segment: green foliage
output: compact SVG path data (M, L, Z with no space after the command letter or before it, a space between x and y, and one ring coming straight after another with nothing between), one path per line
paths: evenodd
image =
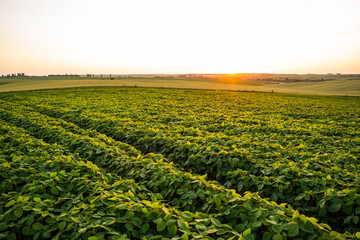
M138 239L175 238L179 239L200 238L266 239L309 238L327 239L356 237L360 213L359 182L357 156L359 152L358 117L359 110L356 99L316 97L297 97L282 95L246 94L144 89L79 89L1 94L0 129L0 233L9 238L43 238ZM352 107L352 111L345 111L345 106ZM331 101L332 110L326 100ZM336 233L332 228L344 233Z

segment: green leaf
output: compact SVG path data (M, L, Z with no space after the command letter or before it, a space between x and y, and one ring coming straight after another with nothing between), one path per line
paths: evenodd
M22 209L18 209L14 211L14 215L18 218L22 216L23 212L23 210Z
M21 230L22 234L26 236L28 236L32 235L33 230L30 229L30 226L24 226Z
M341 208L341 203L335 203L331 205L328 210L330 211L328 212L336 212L340 210Z
M178 222L178 226L179 228L184 230L188 229L188 223L185 221L181 219L180 219L176 222Z
M128 223L125 224L126 229L130 231L133 231L134 227L134 225L133 224L128 222Z
M160 220L157 224L157 231L159 232L163 231L166 227L166 223L162 220Z
M85 233L87 230L87 228L81 228L77 231L80 233Z
M255 217L258 218L262 215L262 212L259 208L255 213Z
M0 239L3 239L7 237L9 233L10 232L6 232L4 233L0 233Z
M177 221L178 220L173 219L169 219L171 220L167 221L166 225L168 226L175 225Z
M244 238L245 237L250 234L251 234L251 228L246 229L243 233Z
M344 219L344 224L349 224L353 217L354 216L349 216Z
M359 216L355 216L353 219L353 223L357 225L359 221Z
M193 218L192 214L190 213L192 212L188 212L186 211L181 213L182 218L186 221L191 221Z
M274 240L282 240L283 238L281 234L279 233L275 234L272 238Z
M257 228L261 226L263 222L261 221L263 220L261 220L254 222L252 225L252 227Z
M251 203L252 202L247 202L244 204L244 208L250 211L253 209Z
M24 206L23 205L23 210L26 211L31 211L32 209L32 207L28 205Z
M33 240L37 240L39 238L40 232L38 232L33 236Z
M7 236L7 240L16 240L16 238L17 238L15 233L11 233Z
M92 236L87 239L89 240L99 240L104 238L99 238L95 236Z
M59 192L58 188L54 187L53 186L50 190L52 194L53 192L54 195L58 195L59 193Z
M304 231L308 233L314 233L314 225L309 221L308 220L305 224L301 225L301 226L300 228Z
M32 215L27 219L26 224L27 225L31 225L34 221L34 216Z
M57 172L51 172L50 174L50 178L51 176L52 178L56 176L57 174Z
M218 231L218 229L210 229L205 232L206 234L210 234L214 233Z
M0 225L0 231L2 231L6 229L7 229L8 225L4 222L1 222Z
M134 217L131 221L131 223L138 227L139 228L141 228L143 223L143 220L142 219L138 217Z
M152 203L150 201L146 200L142 200L142 201L146 206L151 207L152 207Z
M109 218L111 219L107 219L104 223L106 225L110 225L114 223L115 223L116 220L113 218Z
M265 232L263 235L262 240L270 240L272 236L272 233L268 232Z
M319 212L319 216L322 217L324 217L327 213L327 209L325 208L321 208Z
M276 225L272 225L271 228L275 233L280 233L282 230L280 226Z
M146 233L148 230L150 226L150 224L148 223L144 224L143 224L141 228L142 233Z
M196 223L196 225L195 225L198 230L201 231L205 231L207 229L205 225L201 223Z
M356 215L360 215L360 207L357 207L355 211Z
M211 220L212 224L216 227L220 227L221 226L221 222L217 219L215 218L211 218Z
M181 240L188 240L189 238L188 239L188 234L187 233L183 233L182 237L181 235Z
M301 217L300 216L300 214L297 209L293 214L293 218Z
M66 227L66 221L63 221L59 223L58 227L61 231L62 230Z
M15 204L17 202L14 200L12 200L8 202L5 206L6 208L11 206Z
M11 168L11 165L7 162L5 162L5 164L4 162L2 166L6 168Z
M123 184L123 181L116 181L115 183L114 181L113 187L119 186L119 185Z
M266 219L267 222L273 225L277 225L278 223L273 220L270 220Z
M51 232L48 230L49 231L46 231L41 235L45 238L50 238L51 236Z
M220 207L221 205L221 201L220 197L216 196L215 195L214 201L217 207Z
M289 237L294 237L298 235L299 233L299 228L297 227L295 228L290 228L288 234Z
M342 209L344 212L345 213L348 215L351 215L353 211L353 207L350 205L342 205Z
M320 208L323 208L325 206L326 200L325 199L321 199L318 204Z
M74 186L71 182L67 187L67 188L70 192L74 187Z
M167 228L168 232L172 235L175 235L177 232L177 226L175 224L167 226Z
M38 231L43 229L43 225L39 222L37 222L32 225L32 229L35 231Z

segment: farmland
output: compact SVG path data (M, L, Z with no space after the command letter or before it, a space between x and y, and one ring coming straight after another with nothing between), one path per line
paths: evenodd
M360 238L360 174L360 101L359 97L323 96L290 94L120 87L90 87L80 88L0 93L0 238L16 239L155 239L349 239Z
M0 78L0 92L33 90L40 89L49 89L77 87L104 86L115 86L120 87L127 86L167 88L204 89L217 90L244 91L269 92L299 94L335 95L360 96L360 76L356 75L349 77L346 75L337 76L337 75L330 76L326 75L278 75L274 74L268 75L264 75L260 79L258 75L245 77L241 75L233 78L226 75L222 79L210 78L173 78L141 77L50 77L6 77Z

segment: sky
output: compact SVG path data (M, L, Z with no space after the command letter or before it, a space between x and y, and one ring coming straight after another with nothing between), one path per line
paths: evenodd
M75 74L100 73L126 74L133 73L162 73L166 74L179 73L360 73L360 0L185 0L0 0L0 74L21 73L32 75L59 74L71 73Z

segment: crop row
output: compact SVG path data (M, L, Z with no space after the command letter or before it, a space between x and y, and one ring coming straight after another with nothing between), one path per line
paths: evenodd
M108 174L89 161L84 161L76 155L68 154L58 145L49 144L28 135L21 129L13 127L1 121L0 132L1 153L0 164L1 173L0 198L0 236L10 239L77 239L81 238L98 239L121 239L146 237L148 239L162 239L169 237L181 239L196 238L213 239L238 237L242 236L227 225L223 225L215 217L202 213L183 212L163 204L158 197L133 180L124 180L114 174ZM251 237L249 230L245 235Z
M358 181L346 171L358 172L357 156L359 152L358 121L356 117L357 109L352 101L332 102L325 105L323 99L299 99L300 103L295 100L289 101L293 98L279 97L272 95L276 100L267 99L260 101L263 95L256 95L256 101L245 95L231 98L226 95L219 95L226 100L217 99L210 102L216 106L207 106L202 99L208 95L202 94L200 100L189 99L188 93L179 91L178 95L185 94L183 101L174 101L176 91L166 92L121 90L117 94L100 91L79 90L65 93L72 96L66 99L59 92L53 93L48 97L45 93L41 97L27 96L25 97L33 97L30 105L34 106L45 103L42 99L46 99L46 104L62 110L69 107L76 112L84 112L86 115L117 122L121 127L135 128L140 134L145 131L152 136L157 134L172 138L192 142L199 142L200 148L208 142L214 142L226 149L234 146L248 154L248 151L260 153L251 157L264 161L270 158L279 161L306 161L311 160L307 168L322 171L335 166L339 168L333 172L341 172L334 178L341 178ZM234 136L225 134L221 127L228 124L228 129L240 131ZM205 130L206 127L219 128L216 134ZM146 144L149 151L154 151L152 145L160 144L150 142ZM338 131L337 135L325 134L325 131ZM266 108L261 106L265 101L272 101L266 104ZM209 94L211 98L220 97L215 94ZM168 149L163 149L164 153L172 153ZM347 121L334 122L348 117ZM131 105L127 106L127 101L132 101ZM344 111L344 106L350 110ZM303 110L302 114L295 112ZM339 174L345 173L344 178ZM252 99L252 105L248 106ZM196 107L196 103L201 105ZM222 105L219 109L217 105ZM75 97L76 101L72 101ZM239 103L240 107L235 103Z
M139 128L140 132L145 130L163 133L168 137L184 139L188 136L188 141L204 144L199 137L210 136L217 142L223 146L230 147L234 145L239 149L265 153L258 158L272 158L281 161L311 160L311 164L307 167L323 171L325 167L337 166L344 170L359 172L353 165L358 163L356 158L359 152L359 122L358 117L359 113L358 102L351 98L299 97L282 95L250 94L237 94L212 92L130 89L105 89L77 89L60 91L14 94L9 94L8 99L17 102L34 106L45 103L60 109L69 108L78 112L82 111L89 115L115 120L130 127ZM235 132L229 135L226 130ZM212 127L213 131L205 130Z
M118 140L124 140L137 146L142 146L149 151L167 153L169 160L176 162L186 169L202 174L207 174L210 178L220 180L226 187L244 191L259 192L260 196L269 197L280 202L287 202L301 211L309 215L314 216L338 229L345 229L358 232L358 228L349 227L349 223L358 224L360 215L359 178L358 172L345 170L336 166L317 169L310 169L321 162L312 162L300 160L296 162L270 158L263 153L256 154L234 147L225 147L212 138L203 137L194 143L178 137L164 137L166 133L147 128L139 123L134 128L134 123L125 124L121 119L113 118L107 118L100 114L69 110L65 108L54 108L38 105L37 109L43 113L75 123L84 128L94 129ZM358 169L357 165L352 165L354 169ZM227 138L227 142L232 141ZM342 178L338 177L340 173Z
M33 112L29 109L19 109L17 106L16 111L10 112L4 109L1 113L1 118L18 126L25 128L34 136L42 136L45 141L56 142L87 159L94 155L89 154L89 150L94 150L98 156L92 159L95 163L111 173L128 178L132 178L137 182L146 186L154 192L160 192L166 200L175 199L182 199L178 202L187 202L190 208L198 204L207 203L207 207L202 211L212 211L222 223L226 223L240 232L250 237L249 228L253 230L254 236L281 237L294 236L298 237L311 236L317 237L322 236L329 238L331 233L327 233L328 225L318 224L316 218L308 218L294 211L259 198L256 194L248 194L241 196L232 191L218 186L199 177L178 170L162 159L156 160L162 156L152 155L143 157L139 156L132 158L124 154L118 154L110 148L106 148L99 140L84 136L80 136L67 131L56 123L57 119L51 119ZM125 168L126 175L122 174ZM110 158L107 154L113 154ZM169 192L169 188L174 190ZM170 192L173 194L169 197Z

